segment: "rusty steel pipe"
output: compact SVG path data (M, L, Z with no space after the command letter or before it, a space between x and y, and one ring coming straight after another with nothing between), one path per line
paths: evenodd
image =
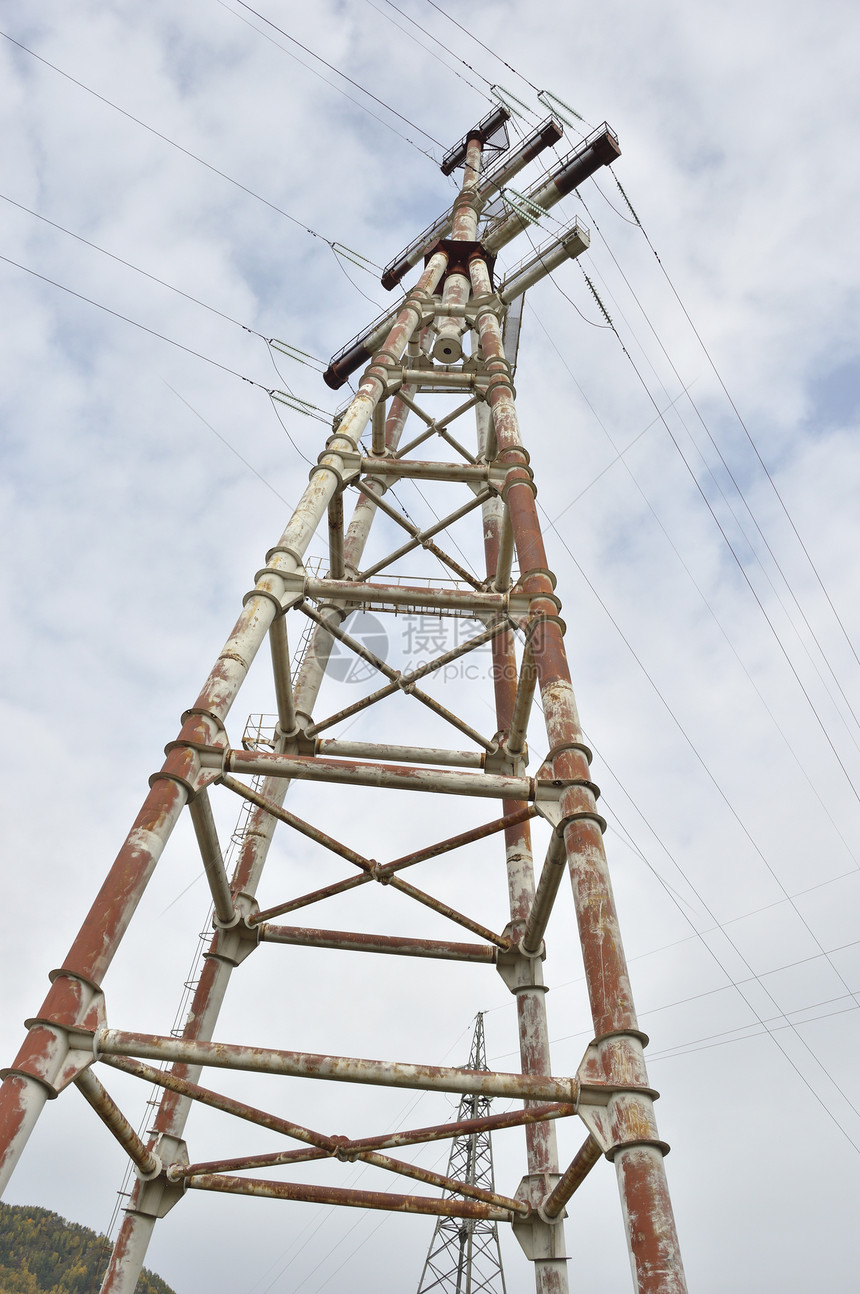
M412 536L411 540L391 553L385 558L361 572L360 579L365 582L378 572L415 548L424 545L439 555L434 546L428 545L427 541L456 522L482 504L488 495L483 491L453 512L422 531L406 518L397 514L396 519ZM389 515L395 514L395 510L390 508Z
M451 851L521 824L535 816L536 810L530 805L522 805L501 817L438 842L433 845L412 852L386 864L380 870L393 872Z
M611 164L621 155L617 138L605 123L574 149L562 162L558 169L547 180L540 180L528 190L526 195L530 201L544 210L548 210L581 184L602 166ZM504 220L485 236L484 245L488 252L496 253L527 227L528 222L521 216L515 213Z
M215 911L215 916L219 924L225 926L232 925L238 919L227 876L207 789L203 787L190 802L189 809Z
M328 510L329 573L332 578L343 579L345 574L344 561L344 519L343 494L342 490L335 493L329 503ZM373 414L375 420L377 409L381 406L377 405Z
M385 1086L574 1103L578 1100L579 1084L575 1078L555 1078L545 1075L525 1075L464 1070L456 1068L306 1053L202 1041L102 1028L95 1035L96 1056L131 1056L143 1060L171 1061L243 1071Z
M478 197L481 207L500 188L522 170L546 148L558 142L563 136L563 128L554 117L549 117L536 128L517 148L510 151L498 165L485 175L478 188ZM448 212L441 217L391 262L386 267L381 278L382 286L390 291L400 282L410 269L418 264L428 249L441 239L447 237L452 228L452 214Z
M373 693L321 720L312 723L305 729L305 736L312 737L341 721L351 717L375 704L380 700L392 695L399 690L398 683L392 682L379 689ZM322 632L322 626L318 627Z
M189 1188L266 1198L283 1199L406 1213L511 1222L514 1215L511 1210L475 1201L433 1198L421 1196L344 1189L286 1182L266 1181L216 1174L201 1174L186 1180Z
M545 997L539 963L519 955L506 967L506 984L515 994L519 1036L520 1063L523 1073L551 1072L551 1066ZM534 873L529 822L508 826L504 839L512 938L519 936L534 895ZM483 528L487 581L491 586L509 578L513 532L510 510L502 498L489 499L483 509ZM531 1204L539 1203L546 1175L558 1172L558 1153L554 1126L545 1120L526 1125L526 1152L527 1174L521 1189ZM516 663L513 634L510 630L492 643L494 696L498 731L510 731L516 706ZM567 1294L568 1284L565 1258L545 1256L534 1263L536 1294ZM478 448L482 454L495 453L495 431L489 405L476 411ZM563 1255L564 1247L561 1235L551 1242L538 1231L533 1235L534 1253ZM540 1222L531 1226L545 1228L547 1224Z
M524 750L529 719L537 681L537 674L531 636L528 636L525 644L510 724L509 734L506 744L508 752L513 756L520 756Z
M380 401L374 410L372 421L371 447L373 455L382 455L385 451L386 410L384 402Z
M365 1151L417 1145L528 1125L572 1116L577 1112L573 1105L561 1103L541 1104L529 1103L524 1109L511 1111L503 1114L461 1120L423 1128L359 1139L336 1138L338 1148L330 1152L314 1147L257 1157L254 1166L274 1166L317 1161L335 1154L339 1159L348 1159ZM198 1167L213 1172L229 1171L230 1165L237 1166L240 1161L220 1161Z
M529 910L522 938L522 946L525 952L535 955L539 953L548 922L561 881L567 866L567 858L563 837L554 831L549 843L538 886Z
M100 1057L101 1062L113 1068L140 1078L173 1093L267 1129L293 1138L320 1150L324 1155L335 1154L343 1139L329 1137L277 1116L273 1115L230 1097L214 1092L178 1075L175 1071L159 1069L133 1057L106 1054Z
M419 542L426 549L431 552L453 571L456 576L476 588L480 588L480 584L470 572L456 561L445 551L429 541L432 536L470 511L476 506L475 499L471 500L455 514L423 532L394 507L381 498L376 498L377 506L413 536L413 542L408 543L389 555L385 560L355 575L357 579L365 582L377 571L417 546ZM359 482L357 487L363 492L366 488L365 483ZM396 484L396 480L389 480L388 485Z
M358 1153L353 1157L372 1166L487 1204L509 1210L513 1215L528 1216L531 1206L515 1199L392 1157L368 1150ZM298 1152L302 1158L298 1158L291 1152L275 1152L220 1161L204 1162L178 1167L170 1174L171 1180L187 1179L198 1175L219 1174L283 1166L300 1162L317 1162L321 1153ZM337 1153L341 1157L344 1152L342 1146Z
M285 809L272 799L254 790L235 778L225 775L222 779L222 785L278 820L292 827L305 836L367 872L371 872L373 863L349 847Z
M561 794L561 787L547 780L457 769L446 770L404 765L389 765L366 761L333 760L322 756L311 757L229 749L213 753L215 758L231 773L279 776L292 780L322 781L335 784L430 792L527 802L556 802Z
M239 1171L251 1171L263 1168L286 1167L308 1163L318 1163L337 1157L340 1147L327 1151L321 1148L308 1145L296 1150L233 1157L225 1159L173 1165L169 1171L169 1180L179 1181L199 1173L212 1174L227 1174Z
M566 1204L601 1157L603 1153L595 1138L590 1134L577 1153L570 1165L544 1202L540 1211L546 1218L553 1220L561 1216Z
M342 1146L345 1152L356 1150L393 1148L441 1140L447 1140L473 1134L484 1133L572 1116L576 1111L573 1105L562 1103L530 1104L526 1108L495 1115L463 1120L347 1142Z
M470 768L483 768L485 757L482 751L453 750L444 748L397 745L336 738L317 738L315 744L315 754L337 757L399 761L403 760L415 763Z
M374 880L383 883L395 872L487 837L512 825L525 821L537 813L533 806L525 806L511 814L404 856L387 864L376 867L372 873L363 873L269 908L251 917L251 923L265 921L345 892Z
M415 682L488 641L498 632L505 622L499 618L495 625L448 652L410 672L402 674L388 666L350 635L304 603L300 609L320 626L325 625L328 633L337 638L391 681L388 685L335 714L307 727L305 735L310 737L399 690L408 694L431 710L487 751L493 749L493 742L478 732L421 689L414 686Z
M488 464L465 462L444 462L436 460L417 460L397 457L388 459L361 458L361 474L369 474L382 479L391 478L395 481L403 479L433 480L486 486L492 479L492 467Z
M275 926L265 922L259 924L261 941L274 943L346 951L353 951L493 964L496 958L496 947L445 941L370 934L362 932Z
M321 580L308 576L304 582L304 596L327 604L342 602L348 605L375 604L434 609L441 608L461 613L476 612L483 614L508 615L512 610L512 594L481 592L471 590L434 588L425 586L354 581Z
M511 576L514 551L514 541L509 510L505 507L502 514L500 531L498 539L498 554L495 564L492 586L495 591L502 593L507 592L511 585Z
M436 320L437 338L432 351L434 359L444 364L456 363L463 357L461 337L465 327L464 310L469 297L470 285L467 275L462 272L449 272L444 283L442 297L442 315ZM477 234L478 204L476 196L481 167L483 143L479 135L468 138L461 191L452 207L452 240L474 242Z
M583 740L568 668L553 581L549 573L527 458L522 446L508 366L496 315L490 310L479 310L477 320L482 355L491 378L488 395L500 460L508 465L508 476L501 493L510 510L523 590L529 599L530 615L542 617L541 648L535 654L554 778L571 779L559 801L597 1047L606 1081L627 1085L635 1071L639 1090L615 1101L615 1162L633 1270L639 1294L685 1294L686 1286L663 1163L664 1145L659 1142L634 1005L602 840L602 824L594 808L594 791L589 778L589 754ZM473 291L482 296L490 290L487 266L477 257L470 262Z
M451 906L404 881L395 875L387 883L395 889L482 938L506 951L510 946L510 939L506 936L497 934L478 922L459 912Z
M296 733L297 726L295 704L292 685L289 647L285 615L280 615L273 620L269 632L269 639L272 661L279 729L285 737Z
M157 1175L161 1170L162 1164L159 1156L144 1143L103 1086L90 1069L84 1069L75 1080L75 1084L90 1106L102 1120L126 1152L141 1174L148 1177Z
M404 457L434 434L445 436L447 426L463 413L474 407L479 402L480 396L473 395L461 405L444 417L436 420L424 413L417 404L410 401L409 406L415 413L427 423L427 428L397 451L396 458ZM464 458L470 462L475 461L471 455L465 453ZM400 388L402 396L404 388Z

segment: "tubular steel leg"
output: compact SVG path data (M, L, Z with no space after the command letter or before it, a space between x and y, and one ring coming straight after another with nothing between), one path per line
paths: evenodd
M522 1072L527 1073L551 1073L550 1054L544 990L527 971L537 963L521 955L509 985L516 994ZM505 843L512 938L522 938L526 919L533 903L535 890L530 828L527 821L505 829ZM492 641L492 667L498 732L509 732L513 718L517 691L517 673L512 630ZM526 1127L528 1193L531 1203L540 1204L544 1193L544 1174L557 1175L558 1155L554 1124L542 1123ZM563 1225L560 1221L551 1229L554 1233L553 1257L533 1259L537 1294L568 1294L567 1264L564 1256ZM502 543L504 506L498 498L485 503L483 513L487 577L490 584L495 580ZM479 447L488 442L488 412L483 405L478 414ZM511 813L521 806L515 802L503 801L503 813Z
M136 1182L99 1294L134 1294L157 1218L143 1211L145 1183ZM182 1038L204 1041L212 1039L234 964L215 955L216 939L210 947ZM231 887L233 893L255 894L273 836L276 820L263 810L255 810L249 819ZM311 716L319 689L330 645L319 641L329 637L324 629L316 628L307 659L310 668L302 668L295 693L295 711ZM357 572L377 509L365 494L360 494L345 541L344 550L346 569ZM166 1135L181 1140L192 1103L189 1098L170 1092L163 1093L156 1119L154 1140ZM395 398L386 423L386 437L389 448L396 448L409 410ZM263 795L275 804L282 804L290 784L280 779L264 782ZM177 1075L192 1082L199 1076L199 1068L180 1064L174 1066Z
M496 315L488 308L477 319L483 356L494 379L488 393L500 458L509 471L501 495L509 507L523 590L530 595L530 619L540 621L532 638L549 743L553 777L580 782L565 789L561 801L568 860L596 1037L605 1081L625 1086L647 1079L633 1001L589 773L589 753L583 741L563 643L562 630L535 505L535 492L520 436L509 373ZM686 1287L651 1097L640 1091L613 1098L615 1160L634 1274L640 1294L684 1294ZM472 287L476 296L490 292L491 285L485 262L475 257L471 262Z

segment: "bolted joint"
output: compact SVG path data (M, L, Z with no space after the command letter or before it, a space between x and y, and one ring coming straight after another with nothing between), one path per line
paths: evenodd
M146 1182L157 1179L165 1170L163 1162L160 1156L154 1150L150 1150L150 1154L153 1161L153 1167L148 1172L135 1165L135 1172L138 1179L142 1182Z
M269 565L255 573L255 583L264 585L257 587L243 597L243 605L256 596L265 596L270 598L281 613L291 608L304 596L306 576L302 566L295 570L285 570Z
M337 1136L332 1138L333 1142L337 1143L334 1153L334 1158L343 1163L353 1163L357 1160L359 1152L351 1148L352 1144L348 1137L342 1136Z
M550 1194L560 1179L559 1173L544 1173L523 1177L514 1197L529 1204L532 1211L525 1217L515 1216L512 1222L512 1230L529 1261L567 1260L562 1222L566 1215L563 1210L556 1218L541 1217L541 1204Z
M210 743L184 740L181 737L165 746L165 762L161 769L151 775L148 780L150 787L160 780L174 781L185 788L189 802L193 800L199 792L217 781L220 776L220 769L213 768L211 760L204 762L201 758L201 751L226 750L226 738L221 738L215 747Z
M160 1134L151 1148L163 1167L159 1172L143 1176L138 1172L139 1184L127 1211L158 1219L163 1218L185 1193L187 1185L183 1170L190 1162L184 1140L165 1134Z
M504 483L500 491L502 501L507 502L509 492L517 485L526 485L535 497L538 489L534 483L532 470L525 463L510 466L506 471Z
M525 777L528 763L528 752L525 746L519 755L510 755L506 744L509 734L505 732L500 732L495 735L493 746L484 756L484 767L486 772L514 777Z
M509 941L509 947L498 952L496 964L498 972L509 991L515 995L524 992L533 991L544 993L548 991L543 982L542 962L546 956L544 942L535 953L526 952L522 945L522 940L515 938L513 923L509 923L503 932L504 937Z
M38 1016L25 1020L28 1032L23 1044L11 1067L0 1071L0 1080L14 1074L33 1080L46 1090L49 1099L53 1099L94 1062L94 1037L97 1030L106 1024L104 997L100 989L89 981L73 972L64 969L50 973L53 982Z
M254 923L254 919L259 911L259 905L254 897L243 892L233 896L234 918L228 923L223 923L215 916L213 922L216 932L212 947L205 955L237 967L256 948L260 941L261 933L259 924Z

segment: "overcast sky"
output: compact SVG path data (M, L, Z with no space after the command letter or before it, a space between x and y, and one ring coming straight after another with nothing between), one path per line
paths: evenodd
M552 90L593 125L608 120L624 154L615 169L648 238L606 171L564 208L591 228L591 252L528 294L517 376L518 402L568 626L567 647L609 825L607 845L649 1060L689 1286L700 1293L847 1289L856 1282L860 1029L860 666L857 659L860 444L857 8L843 0L572 5L463 2L450 11L510 68L422 0L401 3L426 36L383 0L265 0L260 12L349 76L350 86L232 0L45 2L2 6L0 176L3 565L3 775L6 896L2 1049L7 1064L136 812L151 774L215 658L328 433L326 423L281 408L287 435L265 390L289 388L329 416L341 403L315 370L278 355L277 373L263 338L277 338L325 361L388 301L377 276L334 254L334 241L381 267L450 203L454 190L433 162L489 109L488 83L501 85L543 117L534 87ZM446 1064L465 1063L474 1012L484 1009L491 1065L516 1066L513 1004L494 972L265 947L238 972L217 1036L223 1040ZM179 1291L399 1291L416 1288L433 1221L190 1194L157 1228L148 1263ZM168 1032L207 909L198 858L186 823L165 855L106 984L109 1021L118 1027ZM99 1230L109 1225L123 1159L74 1091L47 1108L6 1199L41 1204ZM368 1133L447 1118L456 1103L295 1082L287 1105L262 1082L241 1089L327 1132ZM614 1173L601 1163L572 1202L567 1230L572 1290L626 1290L630 1282ZM554 1072L573 1074L591 1034L569 894L563 891L547 937ZM410 806L393 806L383 834L362 800L303 790L295 802L385 859L413 841ZM309 918L323 925L438 933L386 895ZM272 1148L271 1139L203 1117L189 1123L191 1155ZM497 852L462 885L471 910L504 924ZM263 671L237 701L229 736L238 745L246 715L274 708ZM516 1131L496 1140L498 1186L513 1191L525 1166ZM316 864L282 845L273 854L276 899ZM479 682L456 680L441 695L493 726ZM530 1267L508 1235L503 1239L509 1291L531 1289ZM142 1093L107 1074L106 1082L137 1122ZM353 1167L323 1180L376 1187L378 1178ZM65 229L189 295L184 297L64 233ZM571 1125L559 1134L569 1160L584 1133ZM385 730L415 735L413 706ZM428 879L442 891L458 870L444 865ZM607 328L583 268L617 328ZM236 804L218 816L228 837ZM439 1147L421 1161L445 1169Z

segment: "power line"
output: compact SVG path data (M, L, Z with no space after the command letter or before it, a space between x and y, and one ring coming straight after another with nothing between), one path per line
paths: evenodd
M730 406L754 453L788 522L831 609L844 638L859 666L860 659L817 568L778 489L749 429L738 409L704 341L690 315L649 236L616 177L614 177L622 194L667 282L728 401Z
M489 99L485 92L451 66L437 53L420 41L381 9L371 0L366 0L366 3L389 22L400 30L444 66L448 71L452 73L478 93ZM447 53L451 54L460 63L489 86L490 82L479 72L450 50L430 32L419 24L413 17L400 8L390 0L383 0L386 4L415 27Z
M186 408L198 418L239 460L248 469L283 503L291 509L295 507L236 449L192 404L166 380L162 379L168 388ZM196 875L194 879L177 898L181 897L204 873ZM298 449L290 437L292 443L299 453Z
M552 521L553 527L596 481L618 461L622 461L625 470L642 498L700 599L743 672L784 743L791 757L852 860L859 866L853 850L823 800L791 741L783 730L712 606L667 530L636 476L624 457L642 435L644 431L620 453L616 451L615 456L590 484L570 501ZM537 313L530 307L537 321L613 449L615 445L606 427L573 374L567 362ZM665 414L687 392L685 388L645 430L661 421Z
M802 693L856 800L860 803L860 791L854 782L788 652L723 525L717 515L700 482L682 449L665 416L660 415L663 425L682 461L696 489L730 552L739 571L761 612L777 645ZM659 415L659 406L633 357L613 324L612 328L623 352L649 400Z
M20 42L1 29L0 35L18 48L92 96L199 164L265 205L314 237L334 248L335 240L329 239L280 207L209 162L110 100ZM368 261L375 271L382 268Z
M31 275L36 278L70 295L179 349L265 392L271 398L275 398L278 392L214 359L146 325L72 289L8 257L0 255L0 260ZM333 416L309 404L307 410L297 409L319 420L329 422Z
M413 129L417 130L439 148L444 150L444 145L438 140L384 101L373 94L335 66L291 35L287 31L242 0L235 0L235 2L282 35L309 55L317 60L330 70L398 118Z
M270 33L263 30L247 18L233 9L222 0L217 0L218 3L240 21L267 40L320 80L370 116L430 160L436 163L436 159L428 152L394 126L326 77L299 57L273 37Z
M506 67L522 80L536 93L540 93L537 87L527 78L478 38L472 31L465 27L432 0L427 0L431 7L441 14L450 22L499 62Z
M723 789L717 781L698 749L689 736L678 718L674 713L654 680L611 614L567 544L564 538L547 516L547 521L554 530L577 568L609 617L625 644L633 655L637 663L659 698L705 772L729 810L777 885L792 906L796 914L822 953L825 952L819 940L778 877L764 854L745 825ZM715 920L709 907L677 863L673 858L676 867L687 883L712 920ZM846 989L850 994L850 990L841 973L828 957L831 967ZM725 936L738 954L747 965L746 959L728 935ZM637 811L655 835L655 839L659 839L637 807ZM726 973L713 951L709 949L712 955L724 971ZM685 913L681 913L685 920L689 920ZM662 881L659 875L655 872L658 878ZM660 841L661 847L665 848ZM629 793L625 792L629 797Z
M825 651L794 591L790 582L756 518L746 497L695 401L690 395L689 402L695 414L754 526L817 648L843 700L856 724L860 722L836 675ZM605 247L677 379L682 380L679 373L649 316L584 200L580 198L582 205ZM740 520L702 454L699 450L703 463L724 501L728 506L767 579L767 574ZM778 598L777 590L770 584Z
M249 334L270 343L275 339L269 338L221 310L168 282L137 265L43 215L0 192L0 198L13 206L107 257L223 319ZM312 361L322 369L324 365L322 361L302 352L296 352L303 354L305 359Z
M614 180L633 218L629 223L637 225L656 260L664 277L690 326L738 421L802 550L820 588L835 618L844 639L859 666L860 658L819 572L778 489L751 433L721 375L710 352L679 294L677 289L641 220L616 175L612 172ZM693 407L751 517L805 622L853 716L853 712L829 662L766 538L760 528L740 488L695 403L691 400ZM471 31L461 24L433 0L425 0L428 4L517 76L537 94L541 93L533 82L484 43ZM597 184L599 192L621 218L627 220L613 205ZM665 349L658 338L658 342L666 355ZM618 266L629 287L626 277ZM615 257L606 245L615 262ZM602 233L597 229L605 244ZM638 298L633 294L639 305Z

